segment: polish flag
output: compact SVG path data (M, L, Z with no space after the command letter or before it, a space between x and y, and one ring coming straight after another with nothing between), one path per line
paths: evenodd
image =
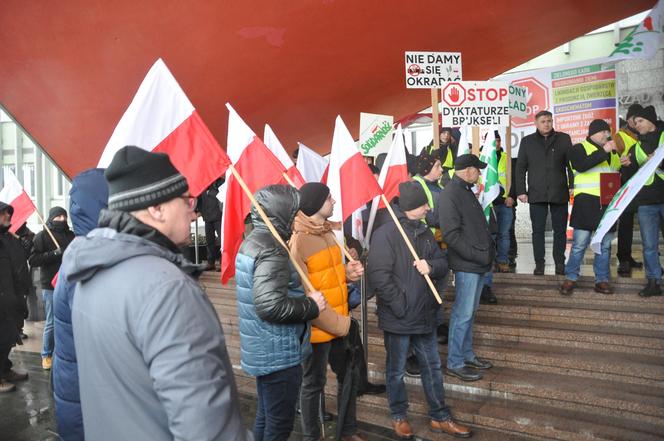
M12 206L14 210L12 217L12 222L9 231L15 233L27 220L36 209L34 204L12 171L7 167L4 172L4 186L0 192L0 201Z
M327 185L330 189L330 193L336 202L330 221L342 222L350 216L356 210L362 207L375 197L381 194L381 189L364 159L358 149L355 142L340 116L337 116L331 151Z
M273 131L270 126L266 123L264 133L264 137L263 141L268 148L281 163L286 170L286 174L298 190L306 182L296 167L294 163ZM283 183L288 183L284 178Z
M306 182L323 182L322 178L326 175L329 162L323 157L302 143L298 143L298 153L297 164L296 166Z
M399 195L399 191L398 187L400 183L408 181L409 179L403 132L400 124L396 131L389 151L388 152L379 176L378 183L380 185L387 200L391 201L394 197ZM374 198L372 205L367 228L366 241L369 242L377 210L385 207L382 198Z
M265 186L280 183L283 179L283 174L287 170L278 159L227 102L226 106L229 111L227 150L229 157L238 173L244 180L252 193ZM250 211L251 203L233 174L229 170L226 175L224 202L224 210L222 218L222 238L221 279L224 284L235 274L235 259L241 244L245 230L245 219Z
M145 77L132 101L117 125L101 156L98 167L107 168L115 153L121 148L127 145L133 145L149 151L166 153L174 165L187 179L191 196L199 196L211 183L224 174L230 163L229 157L219 145L163 61L158 59Z

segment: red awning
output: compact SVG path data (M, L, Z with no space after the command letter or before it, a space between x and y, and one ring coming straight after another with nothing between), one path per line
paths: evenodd
M595 0L561 0L545 4L528 1L490 1L452 2L429 0L408 3L392 0L309 0L224 2L214 1L122 0L110 1L71 0L64 2L5 0L0 4L0 102L69 176L95 165L114 128L154 60L163 58L222 146L226 144L226 101L230 101L259 135L268 121L287 149L293 150L298 140L324 153L329 152L336 114L340 114L353 134L357 135L360 111L394 115L396 120L430 106L428 90L406 90L404 83L404 51L457 51L463 54L463 79L485 80L589 31L652 7L654 0L611 1Z

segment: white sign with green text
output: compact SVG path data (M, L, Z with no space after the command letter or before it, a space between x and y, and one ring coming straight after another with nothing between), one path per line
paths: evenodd
M393 128L393 116L365 113L361 113L360 118L360 130L359 147L363 156L368 156L375 157L382 153L387 153L391 144Z

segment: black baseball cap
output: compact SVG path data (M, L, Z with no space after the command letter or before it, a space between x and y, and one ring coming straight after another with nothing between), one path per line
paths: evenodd
M478 157L472 154L464 154L457 157L455 163L455 170L463 170L469 167L475 167L479 169L483 169L488 165L481 161L480 161Z

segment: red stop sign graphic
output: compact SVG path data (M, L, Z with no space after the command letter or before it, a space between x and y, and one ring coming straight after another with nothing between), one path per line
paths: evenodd
M466 99L466 90L461 84L456 82L453 82L446 85L442 90L442 99L448 106L452 107L456 107L461 105Z
M529 126L534 124L534 116L539 112L543 110L549 110L549 96L547 87L534 77L527 77L512 82L512 84L528 88L528 98L526 110L526 117L524 118L512 116L511 121L513 127L522 127Z

